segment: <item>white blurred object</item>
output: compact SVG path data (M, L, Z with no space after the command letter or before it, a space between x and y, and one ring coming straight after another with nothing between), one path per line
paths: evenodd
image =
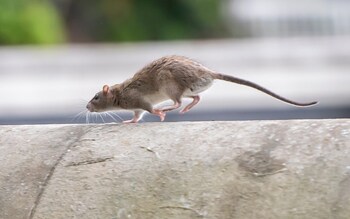
M341 0L268 0L230 0L223 3L223 11L231 25L233 31L238 28L247 35L256 37L277 36L289 37L290 36L302 36L325 35L350 35L350 1Z

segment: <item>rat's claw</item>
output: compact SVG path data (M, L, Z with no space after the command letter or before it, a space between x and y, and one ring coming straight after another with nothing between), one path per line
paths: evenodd
M158 109L154 109L152 112L152 114L154 114L158 116L159 116L161 121L164 121L166 114L164 111Z

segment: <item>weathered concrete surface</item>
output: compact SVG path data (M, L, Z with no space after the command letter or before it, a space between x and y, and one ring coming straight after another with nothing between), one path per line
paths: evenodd
M350 120L310 120L308 121L270 121L179 123L145 123L133 125L114 124L94 125L0 126L0 218L140 218L144 219L199 218L350 218Z

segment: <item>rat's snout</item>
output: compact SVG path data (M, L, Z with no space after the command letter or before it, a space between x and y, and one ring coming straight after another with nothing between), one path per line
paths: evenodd
M87 109L91 112L92 112L92 105L90 101L86 106Z

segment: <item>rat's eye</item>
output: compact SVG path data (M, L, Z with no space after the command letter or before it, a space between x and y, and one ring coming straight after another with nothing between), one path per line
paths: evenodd
M96 94L93 99L96 100L100 99L99 98L98 94L97 96Z

